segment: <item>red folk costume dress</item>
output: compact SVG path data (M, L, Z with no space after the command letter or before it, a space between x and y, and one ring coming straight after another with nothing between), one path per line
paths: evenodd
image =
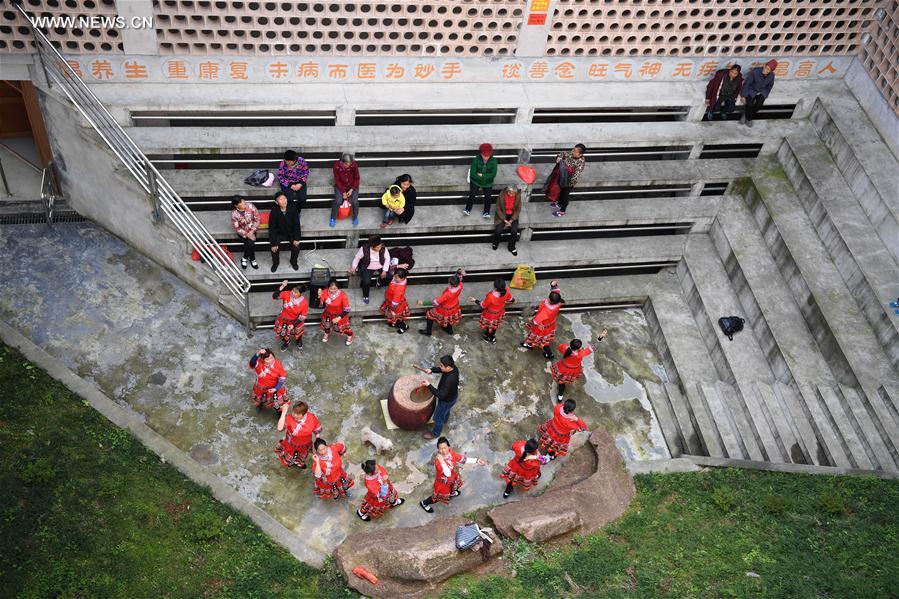
M326 334L333 332L349 337L353 335L349 318L350 306L348 297L343 290L339 290L333 297L326 288L319 292L319 296L323 309L320 327ZM336 323L332 321L340 316L340 321Z
M502 296L495 290L488 292L481 304L482 311L479 322L481 330L496 330L504 320L507 304L513 302L513 296L507 288Z
M364 482L367 492L364 498L360 511L363 515L367 515L372 519L380 517L398 501L398 493L389 479L387 470L382 465L377 465L376 473L372 475L365 474L364 478Z
M292 336L295 341L299 341L305 332L305 320L308 313L308 303L305 296L294 297L291 291L282 291L277 297L282 303L282 310L276 319L274 329L276 337L284 341L289 341Z
M253 399L256 406L264 406L279 411L285 403L289 403L286 384L286 372L281 361L275 359L271 366L266 365L264 359L257 357L254 364L251 360L250 367L256 372L256 381L253 387ZM281 387L275 392L275 387L281 382Z
M512 448L515 455L507 464L502 472L501 477L514 486L520 485L524 491L528 491L532 487L536 486L541 473L541 468L542 464L539 458L519 461L524 451L526 442L522 439L513 443Z
M556 383L565 385L573 383L579 379L583 373L583 369L582 360L595 351L594 345L588 343L587 346L577 350L573 350L568 357L564 357L569 346L566 344L559 344L558 349L562 354L563 358L552 365L550 370L552 378Z
M340 442L328 446L328 454L324 457L318 456L322 471L321 476L315 478L314 494L321 499L338 499L346 496L346 492L355 485L354 480L347 475L343 468L341 456L346 453L346 446Z
M306 460L313 448L313 437L321 433L322 428L316 416L312 412L308 412L298 419L292 414L287 414L285 421L285 436L280 442L278 447L274 450L278 458L285 467L295 466L303 469L306 465Z
M434 460L436 476L433 488L432 501L448 504L454 493L458 492L463 484L463 480L459 468L460 464L472 462L476 460L467 458L463 455L451 450L449 456L439 456ZM446 465L445 469L440 462L441 457Z
M563 410L564 404L556 404L553 418L539 425L537 429L541 451L553 454L558 457L563 457L567 455L571 437L576 432L587 430L586 423L574 414L565 414Z
M525 339L525 343L534 347L544 348L550 345L555 338L556 332L556 321L563 303L552 305L548 298L541 303L535 316L526 324L527 334Z
M433 301L434 307L428 310L426 314L427 319L433 321L443 328L457 324L461 321L461 313L460 298L463 288L463 284L460 280L460 284L456 287L447 287L441 295L441 296Z
M385 315L387 321L390 326L394 326L398 322L404 322L411 313L405 296L407 288L407 281L400 281L393 279L389 284L385 293L385 299L380 308L380 312Z

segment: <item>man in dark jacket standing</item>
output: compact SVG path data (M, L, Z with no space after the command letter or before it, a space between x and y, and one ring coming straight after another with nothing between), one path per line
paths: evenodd
M413 364L414 367L422 372L430 374L442 374L436 388L426 380L422 381L421 386L427 388L437 399L434 415L434 429L423 434L423 438L430 440L439 437L445 424L448 419L451 409L458 399L459 372L451 355L443 355L439 361L439 365L429 369Z
M298 261L300 241L300 221L296 206L293 202L288 202L287 195L283 192L278 192L275 197L275 206L271 209L269 219L269 233L272 261L271 272L276 272L280 261L280 248L282 243L289 242L291 251L290 258L290 263L294 271L299 270Z
M735 64L725 69L718 70L708 84L706 90L706 103L709 120L714 120L715 113L720 111L721 120L727 120L728 115L734 110L736 101L743 84L740 66Z
M762 107L773 86L775 78L776 60L770 60L762 67L756 67L751 69L742 87L740 94L741 98L745 104L745 109L741 121L750 127L758 112Z

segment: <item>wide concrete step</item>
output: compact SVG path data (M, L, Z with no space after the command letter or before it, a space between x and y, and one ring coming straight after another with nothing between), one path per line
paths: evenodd
M815 101L809 117L821 140L830 152L837 167L884 244L895 260L899 263L899 196L896 192L899 163L854 97L849 94L841 94L833 97L819 98Z
M719 196L697 196L693 197L659 198L573 202L564 218L553 217L551 207L544 201L532 201L523 206L519 221L520 229L560 230L588 227L633 227L680 223L693 225L689 230L707 230L718 211ZM397 222L386 228L381 228L383 210L378 208L359 207L359 226L354 227L350 219L338 220L334 228L329 227L330 209L308 208L301 212L302 237L367 236L373 234L402 236L430 233L492 232L495 224L492 214L496 209L495 205L491 210L491 217L485 220L481 215L482 205L476 204L471 215L465 216L459 206L426 206L416 207L413 219L408 225ZM197 218L217 240L237 240L230 221L230 210L196 212ZM257 204L261 212L272 208L272 203ZM257 236L261 241L268 238L267 230L260 230ZM640 235L638 228L633 234Z
M774 138L801 131L806 125L798 120L760 120L752 129L735 122L708 123L680 121L653 123L601 123L445 125L392 125L388 135L383 126L282 127L274 128L243 127L214 128L204 127L126 127L125 131L147 155L206 154L221 153L224 148L229 152L270 154L274 148L282 148L287 140L300 140L299 144L305 153L334 152L336 157L341 152L381 152L442 150L446 148L475 148L486 139L496 151L551 148L568 149L575 143L584 143L590 150L604 147L677 146L695 143L712 144L763 144Z
M664 437L670 453L672 457L677 457L683 454L690 454L686 440L672 406L671 401L663 386L649 381L644 381L643 383Z
M419 246L414 251L415 264L411 275L442 273L450 274L460 267L473 272L510 271L520 264L528 264L538 269L554 269L570 271L578 268L614 265L626 268L630 265L675 263L681 258L687 235L670 235L663 236L608 238L578 240L576 245L569 241L533 241L519 244L517 257L510 254L503 246L494 252L489 243ZM270 273L271 259L269 252L257 251L258 270L249 269L245 271L247 278L252 282L281 280L284 276L295 277L308 274L313 264L320 263L327 265L336 274L346 277L357 248L300 251L300 271L293 271L288 262L288 253L284 248L278 273Z
M575 199L579 190L594 186L712 182L728 182L748 174L752 168L753 158L730 158L725 159L600 162L588 162L575 190ZM374 168L360 167L360 194L374 196L382 193L401 174L410 174L419 193L428 191L461 192L467 193L469 186L466 177L467 165L448 165L420 166L411 161L408 165L386 168L380 167ZM261 188L244 185L244 181L252 169L198 169L166 169L161 171L163 176L182 197L227 197L239 193L252 197L272 198L278 188ZM312 168L308 180L308 194L333 197L333 173L329 165L327 168ZM495 182L495 189L505 185L524 186L516 173L516 165L500 164ZM532 164L539 174L534 190L540 189L553 164ZM268 163L260 162L257 167L277 172L278 160Z
M587 305L600 305L614 307L639 306L643 305L653 285L654 275L632 275L633 276L586 277L560 280L561 293L567 305L563 310L581 308ZM354 278L345 290L350 300L353 317L379 317L385 289L372 286L369 305L363 303L358 281ZM250 314L256 324L271 324L281 309L280 302L272 299L272 291L250 292ZM420 317L427 311L428 307L416 305L418 300L431 301L440 295L445 288L445 284L417 284L413 281L408 285L406 297L414 317ZM511 314L523 309L529 313L549 294L549 279L541 279L533 290L510 290L517 302L508 308ZM491 282L465 283L461 300L463 315L476 318L481 310L470 298L482 299L494 287ZM310 309L310 314L318 316L321 309Z
M753 185L747 192L745 198L765 241L807 324L838 382L851 385L859 384L870 397L884 383L896 385L897 373L870 325L853 299L853 292L847 287L798 199L783 170L772 160L761 158Z
M778 157L809 217L841 276L876 334L894 369L899 369L899 320L888 304L899 296L899 268L893 256L877 235L872 235L870 222L838 170L825 146L816 137L802 136L789 136L778 152Z
M747 324L752 327L770 367L778 380L788 383L792 380L826 382L831 385L835 380L805 321L799 308L742 198L729 196L724 201L710 232L717 253L724 265L731 284L747 317Z
M899 467L899 454L891 442L890 431L889 427L884 427L878 417L876 411L871 408L870 403L865 396L854 388L843 384L833 388L843 406L852 414L858 435L865 446L866 452L875 469L896 471Z
M737 459L745 459L762 460L763 458L753 431L750 426L745 413L745 405L733 387L721 382L713 384L707 383L698 383L699 392L713 420L727 457Z

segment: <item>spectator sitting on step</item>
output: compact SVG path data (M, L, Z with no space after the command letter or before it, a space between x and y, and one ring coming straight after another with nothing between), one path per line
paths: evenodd
M309 173L309 168L305 160L293 150L287 150L279 167L278 176L281 190L296 208L297 216L304 207L307 199L307 181Z
M745 105L745 109L741 121L750 127L771 91L775 80L775 70L778 64L776 60L770 60L763 66L750 69L740 92L740 96Z
M332 200L329 227L335 227L340 206L345 200L351 204L353 226L358 226L358 212L359 206L358 199L360 183L360 175L358 165L351 154L345 153L333 164L334 187L334 199Z
M403 213L397 219L404 224L408 224L414 215L417 197L417 193L413 185L413 181L411 175L407 174L403 174L395 179L394 185L401 187L405 202Z
M728 115L733 111L743 83L740 65L734 64L728 68L718 70L706 86L706 120L714 120L715 113L720 111L721 120L727 120Z
M388 284L391 278L388 273L391 259L389 252L381 239L379 235L372 235L368 240L356 253L349 271L352 275L359 272L361 279L361 286L364 304L368 304L372 277L374 276L379 287Z
M381 202L385 209L384 216L382 221L381 228L385 228L393 223L395 219L404 213L405 199L404 195L400 186L396 185L391 185L381 197Z
M245 271L249 260L253 269L258 269L258 264L255 258L254 246L256 239L256 233L260 223L260 219L258 211L254 205L238 195L232 197L231 223L234 230L241 239L243 244L243 256L241 260L241 266Z
M498 163L493 154L493 146L488 143L484 143L479 146L479 154L472 159L469 170L469 194L467 203L463 212L466 216L470 214L478 191L482 192L484 199L484 205L482 217L489 218L492 199L492 188L498 169Z
M300 220L295 205L287 200L287 195L283 192L278 192L275 197L275 205L271 210L269 218L269 233L272 259L271 272L277 272L280 260L280 248L282 243L289 242L291 251L290 258L290 263L294 271L299 269L298 262L300 239Z
M556 164L544 186L545 193L555 211L553 213L553 217L561 217L565 215L570 199L570 192L576 185L585 165L585 155L587 150L585 146L579 143L572 150L559 153L556 158Z
M507 186L498 196L494 218L495 227L492 244L492 249L496 250L499 246L502 233L507 228L509 228L510 234L508 249L513 255L517 256L516 241L518 230L521 207L520 191L511 186Z

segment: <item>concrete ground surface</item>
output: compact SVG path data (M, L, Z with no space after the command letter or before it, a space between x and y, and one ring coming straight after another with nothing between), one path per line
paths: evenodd
M307 328L306 348L275 352L284 359L291 397L304 399L323 422L323 438L348 444L349 472L358 479L351 500L325 503L313 498L310 472L284 469L272 453L279 439L274 413L257 414L248 400L253 377L245 362L259 346L276 346L271 330L258 331L249 340L239 324L218 312L210 302L111 235L91 224L47 226L41 225L0 226L0 248L8 259L0 296L0 317L83 377L95 382L108 396L143 415L148 425L308 541L312 549L326 554L351 531L373 526L412 526L432 518L414 504L430 492L434 443L424 441L417 432L387 431L379 403L397 376L412 373L410 362L434 363L445 352L456 356L462 378L461 396L444 431L459 451L487 459L489 467L468 467L462 497L437 512L461 514L502 501L499 473L510 456L510 442L530 435L553 408L547 362L536 352L517 352L522 320L515 316L500 330L495 347L481 341L475 319L465 319L451 338L440 332L427 339L414 332L421 322L414 322L403 337L379 322L357 328L357 341L349 348L336 339L323 346L317 326ZM639 309L564 315L560 320L560 339L595 337L603 326L611 330L594 359L586 360L586 379L567 394L579 401L579 413L591 426L609 429L626 460L668 458L668 452L641 382L667 379ZM375 450L362 442L359 431L366 425L394 441L394 451L379 458L409 503L373 525L359 521L354 514L363 493L359 463L373 455ZM541 485L546 485L557 465L551 464Z

